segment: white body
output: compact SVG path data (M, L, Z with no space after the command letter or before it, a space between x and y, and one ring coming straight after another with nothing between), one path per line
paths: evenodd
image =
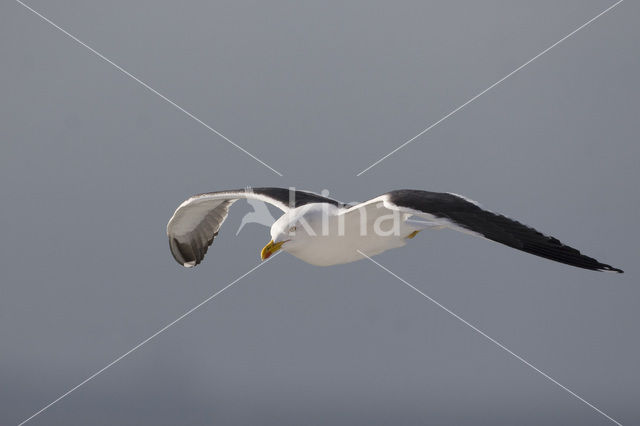
M405 246L408 237L417 231L426 228L425 224L410 223L406 221L408 215L384 208L382 200L377 207L356 210L339 208L330 204L322 203L309 204L293 209L282 216L271 227L272 240L277 243L283 241L282 250L310 264L324 266L348 263L363 259L358 250L369 256L375 255L390 249Z

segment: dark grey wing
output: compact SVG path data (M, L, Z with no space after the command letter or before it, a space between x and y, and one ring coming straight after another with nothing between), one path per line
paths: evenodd
M528 226L502 215L485 210L474 202L456 194L431 192L416 190L396 190L385 194L388 202L400 208L424 213L428 217L442 220L445 225L450 222L454 228L458 227L489 239L519 250L545 258L573 266L591 270L623 272L622 270L600 262L595 259L582 254L576 249L564 244L554 237L548 236Z
M310 203L323 202L341 206L340 202L310 192L290 190L285 188L246 188L246 189L223 191L195 195L184 201L176 210L167 225L167 231L171 252L176 261L186 267L192 267L198 265L203 259L228 214L230 206L239 199L253 199L265 202L273 205L285 212L291 207L295 207Z
M298 207L306 204L315 203L328 203L337 206L341 206L344 204L338 201L312 192L306 191L274 187L265 187L263 188L252 188L253 192L262 196L268 197L279 202L283 205L289 207Z

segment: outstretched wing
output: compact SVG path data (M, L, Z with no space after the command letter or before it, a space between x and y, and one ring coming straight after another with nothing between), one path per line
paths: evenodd
M473 201L456 194L404 189L392 191L374 199L382 201L385 207L423 218L430 222L461 231L479 235L489 239L528 253L573 266L591 270L624 272L607 264L601 263L595 259L582 254L576 249L564 244L554 237L548 236L528 226L502 215L485 210Z
M171 252L176 261L186 267L193 267L201 262L227 216L229 209L233 203L239 199L253 199L265 202L273 205L285 212L291 208L310 203L324 202L340 206L340 202L309 192L292 190L284 188L249 188L237 190L221 191L195 195L184 201L176 210L167 225L167 231Z

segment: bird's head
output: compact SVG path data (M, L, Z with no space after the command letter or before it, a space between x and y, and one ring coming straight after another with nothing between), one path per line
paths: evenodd
M264 261L280 249L291 251L308 243L311 238L317 235L315 228L322 212L315 204L308 204L291 210L284 214L277 220L273 224L270 229L271 241L261 250L261 257Z

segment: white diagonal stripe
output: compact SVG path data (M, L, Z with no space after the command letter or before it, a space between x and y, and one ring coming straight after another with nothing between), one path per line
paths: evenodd
M385 271L442 309L449 314L505 351L535 371L579 400L599 413L618 426L622 426L620 423L570 389L565 386L549 375L535 366L525 359L511 350L507 347L448 308L417 288L413 285L397 275L393 272L361 251L355 250L360 254Z
M398 151L414 141L421 136L474 101L528 65L546 53L590 24L623 2L625 0L620 0L615 3L591 19L533 57L508 74L503 77L456 108L435 122L430 125L419 133L402 144L387 154L358 173L356 176L360 176L367 171Z
M18 426L22 426L51 407L105 371L159 335L213 299L220 294L263 265L281 253L275 253L271 258L260 263L224 287L181 315L177 318L160 329L112 361L108 364L89 376L84 380L64 393L54 400L21 422Z
M24 7L84 47L144 87L170 104L191 118L241 151L272 171L279 176L284 176L280 172L224 135L181 106L146 83L93 48L82 41L43 15L20 0L15 1Z

